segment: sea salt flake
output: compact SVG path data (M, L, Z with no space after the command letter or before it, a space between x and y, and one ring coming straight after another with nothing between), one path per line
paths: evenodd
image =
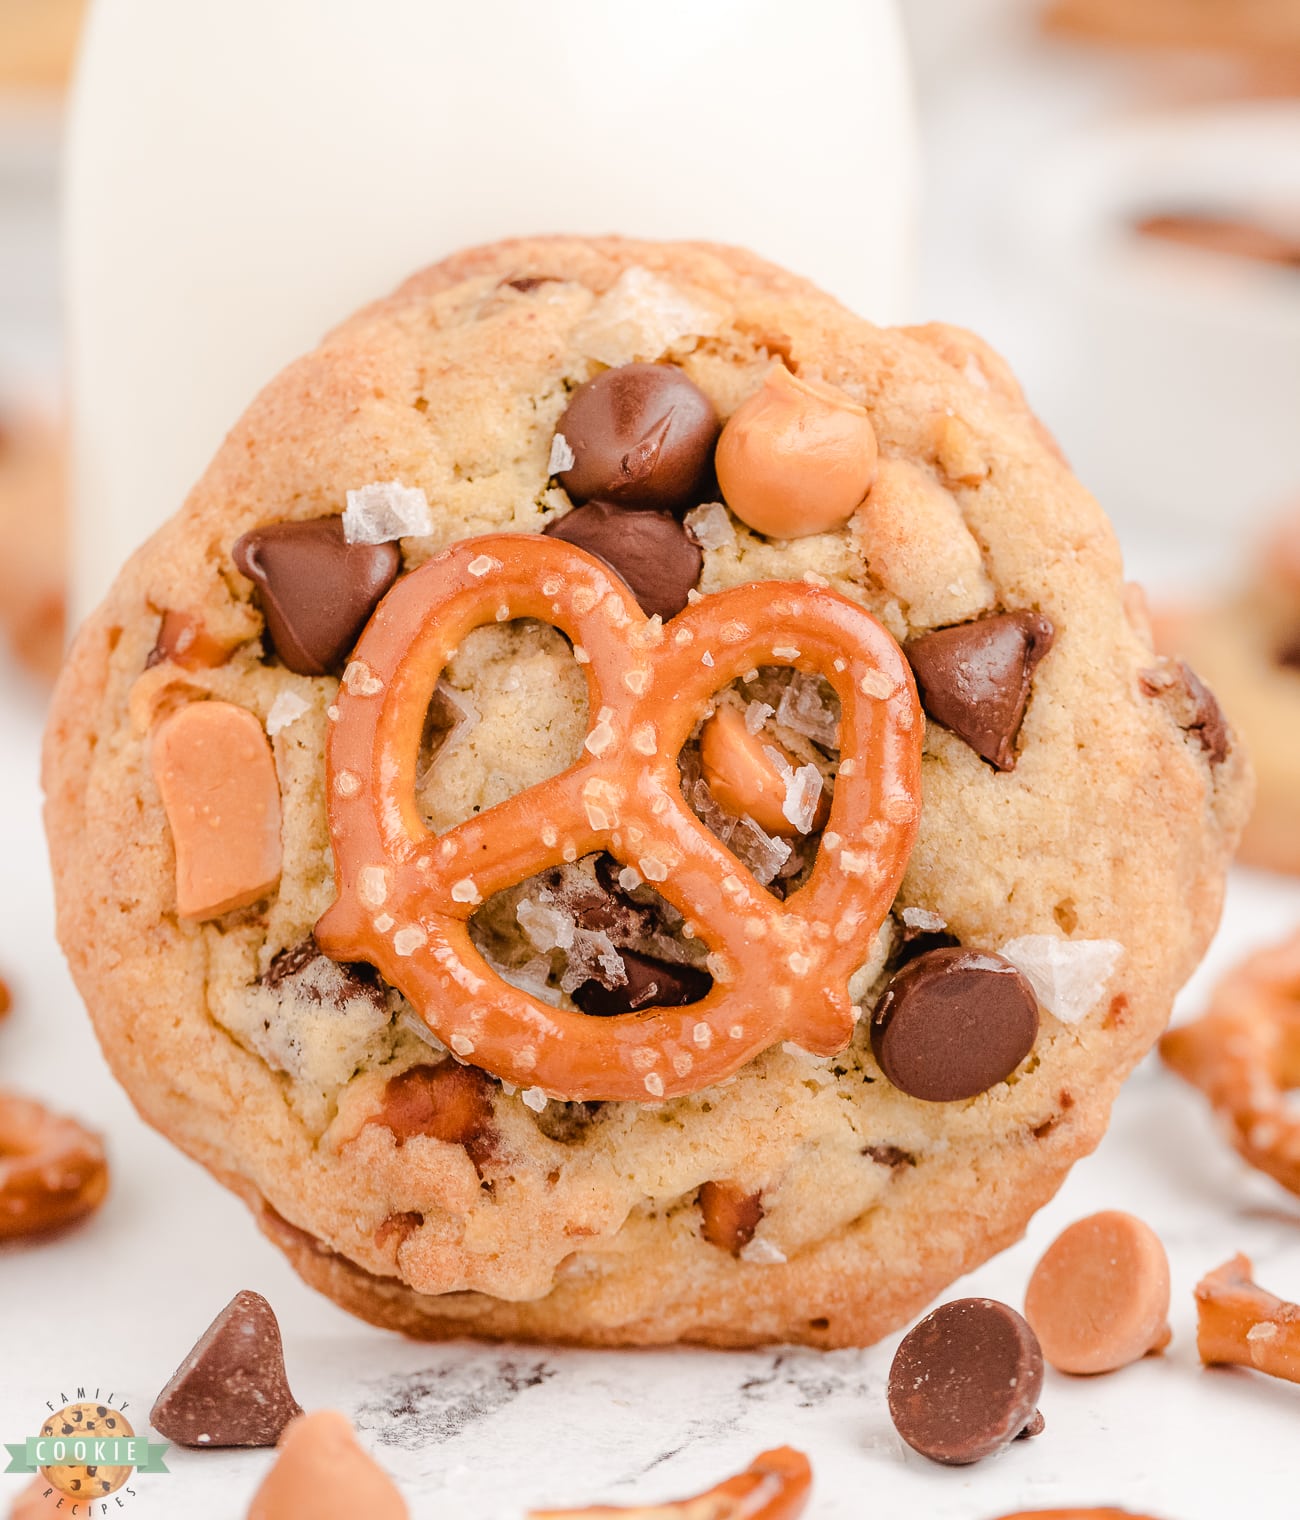
M598 299L573 332L573 342L581 353L613 368L635 360L654 360L685 337L708 336L720 326L720 315L667 280L640 266L626 269L612 287Z
M645 668L637 668L626 671L623 676L623 681L626 687L635 695L643 695L648 685L650 678L650 671Z
M549 1100L541 1088L535 1086L523 1090L520 1094L521 1100L526 1107L537 1113L543 1112L547 1106Z
M814 765L806 764L794 770L785 779L785 795L782 805L782 813L801 834L808 834L812 830L823 788L823 777Z
M552 903L541 902L525 897L516 905L516 919L534 948L544 953L558 948L566 951L572 947L577 924L573 915Z
M466 568L469 574L480 579L484 577L492 570L500 567L500 562L487 554L480 554L470 561Z
M583 645L575 643L572 647L575 663L582 665L590 663L590 655Z
M1264 1321L1253 1326L1246 1332L1246 1341L1268 1341L1276 1338L1279 1333L1279 1327L1272 1322Z
M1064 1023L1078 1023L1096 1003L1123 955L1124 947L1115 940L1070 940L1056 935L1029 935L1016 938L1001 947L999 954L1018 968L1029 982L1041 1004Z
M865 673L861 676L858 683L859 689L864 695L878 699L885 699L892 695L895 689L895 684L882 672L873 670Z
M273 737L295 722L310 710L310 705L295 692L286 689L278 692L267 713L265 725L268 735Z
M669 866L656 856L647 855L641 857L638 864L642 876L649 881L665 881L669 874Z
M774 715L776 709L766 702L754 700L748 704L745 711L744 720L747 732L751 735L757 735L764 727L768 718Z
M760 1237L754 1237L739 1252L740 1258L750 1264L769 1265L783 1264L787 1262L787 1256L773 1243Z
M830 584L828 580L825 576L814 570L808 569L803 572L802 579L805 583L821 588L826 588Z
M342 683L345 689L353 696L373 696L383 691L384 683L363 660L352 660L347 666L344 673Z
M334 787L337 794L343 797L351 797L357 794L360 789L360 779L355 773L345 769L340 771L335 778Z
M454 901L469 904L479 904L482 900L481 895L475 883L471 877L466 876L454 883L451 888L451 896Z
M795 951L787 957L787 964L790 970L798 976L806 976L812 968L812 959L804 953Z
M939 933L946 929L947 921L937 912L922 907L910 906L902 910L901 917L904 924L909 928L926 933Z
M706 650L701 656L701 663L707 667L713 667L714 663L714 658L710 651Z
M584 746L595 758L601 758L611 750L617 741L612 722L615 714L613 708L606 706L599 709L596 722L584 741Z
M557 431L552 440L548 463L548 475L553 476L568 470L576 463L576 456L570 444L563 434ZM548 595L555 594L549 591Z
M377 908L384 905L388 897L390 881L390 872L386 867L378 865L369 865L361 868L358 874L357 892L361 902L367 906Z
M663 1079L657 1073L651 1072L644 1077L644 1086L646 1091L655 1097L663 1097L665 1090Z
M675 1074L680 1078L686 1077L694 1066L694 1058L689 1052L679 1051L672 1056L671 1063Z
M346 492L346 507L342 518L345 541L349 544L379 544L410 536L428 536L433 530L431 511L423 489L407 487L396 481L369 484Z
M782 695L777 710L777 721L819 744L829 748L837 747L839 736L839 704L832 694L829 700L823 695L821 679L815 675L795 670Z
M725 955L716 951L710 951L706 958L706 968L715 981L724 985L733 979L733 968L731 963Z
M376 932L382 934L386 934L393 928L395 921L391 915L387 913L382 913L373 920L373 926Z
M517 968L509 968L487 957L489 965L504 982L548 1005L560 1006L562 999L560 989L548 985L552 969L549 955L539 955ZM521 1059L527 1052L521 1051L516 1054L521 1064L528 1064Z
M633 868L625 865L620 871L617 878L620 888L626 892L631 892L641 885L642 879L639 873Z
M654 724L650 722L644 722L634 727L629 737L630 748L635 752L644 756L653 756L657 750L657 732Z
M730 515L724 505L718 501L700 505L686 514L684 524L704 550L714 550L734 547L736 542L735 532Z
M456 1054L467 1057L473 1054L475 1047L473 1041L466 1036L458 1032L450 1036L449 1046Z
M697 1022L694 1027L692 1033L693 1042L701 1049L708 1049L712 1043L713 1036L711 1027L706 1022Z
M773 657L782 660L795 660L800 657L801 651L797 646L789 645L773 646Z
M867 874L871 869L875 861L874 855L869 850L857 851L842 849L839 856L839 861L841 869L845 874L859 876Z
M417 926L407 926L397 931L393 938L393 947L396 954L403 957L407 957L413 954L427 943L427 934Z

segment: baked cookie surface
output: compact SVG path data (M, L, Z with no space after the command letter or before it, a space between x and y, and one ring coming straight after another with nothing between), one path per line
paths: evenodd
M465 1334L635 1344L870 1343L1017 1236L1102 1133L1117 1086L1161 1030L1217 919L1224 872L1247 799L1246 764L1210 699L1159 660L1098 506L1071 477L1003 363L966 333L933 327L879 330L811 287L741 251L696 245L555 239L477 248L416 277L357 315L253 402L180 513L136 554L74 644L46 738L47 821L57 882L60 936L113 1069L145 1116L248 1202L303 1276L362 1317L430 1338ZM655 687L655 649L709 624L715 594L781 581L765 616L742 628L755 659L732 673L720 638L700 652L719 662L670 780L617 704L591 711L593 651L512 593L497 597L516 561L557 573L562 628L583 591L608 608L620 650L640 641L625 710L673 694ZM720 960L709 913L688 911L676 862L623 836L617 798L586 798L586 824L551 823L519 799L621 757L633 791L639 755L703 869L700 891L758 904L752 958L781 943L770 1003L726 994L748 968ZM698 1081L684 1058L692 1008L715 1056L715 1037L773 1013L779 993L833 969L843 1028L837 1039L807 1035L827 1006L820 990L785 1031ZM451 840L517 849L513 885L450 872L442 916L403 915L396 873ZM351 859L344 837L354 806L388 785L402 727L410 789L391 860ZM625 1029L650 1081L641 1098L608 1086L608 1066L565 1082L564 1042ZM536 1036L546 1082L505 1077L474 1032L516 993L522 1047ZM411 675L407 604L428 608L434 642L457 598L479 595L474 629ZM781 938L826 881L884 892L883 923L866 909L807 924L806 943ZM818 665L797 642L819 617L842 618L846 669ZM806 505L797 442L815 424L827 443ZM453 995L433 948L451 946L469 969ZM343 897L382 957L337 928ZM347 760L373 711L373 767Z

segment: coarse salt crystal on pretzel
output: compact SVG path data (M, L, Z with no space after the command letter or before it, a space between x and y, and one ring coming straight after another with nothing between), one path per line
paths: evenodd
M708 1088L784 1039L822 1056L844 1048L856 1022L846 983L860 960L855 943L815 937L814 926L853 920L865 938L884 921L902 878L920 817L920 711L911 674L896 643L871 615L830 589L780 583L736 587L680 613L669 628L692 638L650 658L628 633L646 622L624 585L591 555L561 541L505 535L457 543L398 584L381 605L354 653L383 685L377 698L342 689L328 750L329 812L339 898L316 925L316 942L335 959L369 961L405 995L441 1040L470 1040L476 1064L500 1078L567 1100L659 1100ZM704 924L702 939L736 963L739 975L684 1008L651 1008L599 1020L557 1008L500 979L472 943L467 921L480 901L566 859L566 850L633 859L673 907ZM714 693L754 665L788 663L828 679L840 700L841 752L860 761L836 789L828 824L843 837L863 841L859 850L821 853L807 882L783 903L775 902L695 816L683 800L676 757ZM428 699L454 650L505 599L512 615L551 622L588 651L589 710L597 715L585 745L589 758L434 839L415 806L415 774ZM398 927L382 932L363 886L377 866L391 874L385 911ZM629 738L648 722L660 737L655 755L639 754ZM713 666L702 667L689 651L697 638L717 647ZM864 692L878 674L889 680L884 698ZM715 1039L702 1053L696 1030L703 1025ZM338 787L342 776L366 777L360 788Z

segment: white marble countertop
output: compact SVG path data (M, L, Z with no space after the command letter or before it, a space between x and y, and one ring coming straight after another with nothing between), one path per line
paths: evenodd
M0 677L0 967L15 987L16 1009L0 1029L0 1080L51 1099L106 1132L112 1152L113 1190L103 1211L85 1227L43 1246L0 1249L0 1442L32 1434L46 1401L80 1383L114 1390L140 1425L160 1387L215 1312L243 1286L263 1291L280 1314L292 1387L305 1407L338 1406L355 1420L365 1443L402 1484L415 1517L453 1514L511 1520L530 1504L649 1500L690 1493L740 1466L766 1446L789 1442L809 1452L818 1478L809 1520L915 1515L930 1520L989 1520L1015 1508L1112 1501L1172 1520L1226 1520L1247 1505L1253 1520L1294 1517L1294 1455L1300 1389L1240 1371L1199 1369L1191 1289L1198 1276L1240 1249L1254 1257L1261 1281L1285 1296L1300 1297L1300 1203L1244 1167L1216 1137L1199 1099L1149 1061L1124 1090L1109 1136L1032 1225L1027 1239L953 1288L949 1296L978 1292L1019 1304L1035 1257L1064 1223L1100 1207L1125 1207L1148 1219L1166 1242L1173 1267L1175 1340L1168 1354L1104 1379L1070 1379L1049 1371L1042 1400L1047 1432L974 1469L941 1469L910 1453L892 1430L883 1391L895 1340L862 1353L571 1352L532 1347L421 1346L360 1324L303 1286L231 1196L141 1123L107 1072L55 943L36 780L40 703L9 676ZM171 1450L168 1476L136 1477L130 1514L237 1520L271 1459L269 1453ZM1194 1011L1213 972L1300 919L1300 884L1240 872L1234 878L1221 937L1180 1005ZM28 1480L0 1476L0 1506Z

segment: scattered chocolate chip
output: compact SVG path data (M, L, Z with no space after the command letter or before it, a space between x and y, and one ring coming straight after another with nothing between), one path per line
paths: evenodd
M395 543L348 545L340 516L305 521L276 523L243 535L233 546L232 557L239 571L255 583L272 649L286 667L298 674L317 676L340 672L364 625L395 579L401 566L400 551Z
M687 606L688 594L699 579L703 562L702 551L686 528L668 512L630 509L603 501L584 504L546 526L544 534L573 544L600 558L627 583L644 612L668 620Z
M943 1304L911 1330L899 1346L889 1375L888 1400L892 1419L902 1438L920 1454L946 1465L967 1465L1003 1450L1020 1435L1038 1435L1044 1426L1036 1407L1043 1383L1043 1360L1039 1343L1028 1323L1009 1306L990 1299L970 1298Z
M713 981L708 973L693 966L660 960L633 950L620 949L619 953L624 964L627 980L622 984L608 989L594 978L581 983L570 995L581 1012L595 1016L611 1016L638 1011L650 1007L678 1007L701 1000L709 991Z
M665 364L635 363L605 371L576 390L557 426L574 455L574 463L556 476L575 503L597 498L627 507L677 511L696 504L710 469L720 425L710 399L677 367Z
M500 281L502 287L511 288L521 293L527 293L544 284L558 282L559 277L549 276L521 276Z
M899 1147L891 1144L881 1144L866 1147L862 1153L877 1164L893 1169L916 1164L915 1156Z
M759 1192L752 1193L732 1182L708 1181L701 1186L697 1200L701 1215L701 1232L704 1239L715 1247L737 1255L752 1239L765 1213Z
M977 621L935 631L911 641L905 652L914 672L925 711L935 721L949 729L998 770L1014 770L1017 758L1014 745L1027 707L1034 671L1054 642L1055 628L1044 615L1029 610L988 616Z
M1010 962L993 953L953 947L931 950L915 958L894 975L875 1010L871 1026L871 1046L886 1078L901 1091L925 1101L946 1102L972 1098L1007 1078L1032 1049L1039 1023L1037 1002L1029 983Z
M186 1447L274 1447L288 1422L303 1413L289 1389L278 1322L269 1302L258 1293L246 1290L239 1292L210 1325L158 1396L149 1417L154 1427L167 1438Z
M1144 695L1165 701L1179 726L1200 744L1211 766L1219 766L1226 758L1230 748L1231 732L1225 716L1214 694L1184 661L1164 661L1160 666L1142 672L1139 681Z
M427 1136L443 1142L462 1146L481 1175L483 1165L495 1155L498 1137L492 1101L493 1085L484 1072L449 1060L440 1065L415 1065L387 1081L382 1109L366 1122L390 1129L399 1147L414 1136Z

